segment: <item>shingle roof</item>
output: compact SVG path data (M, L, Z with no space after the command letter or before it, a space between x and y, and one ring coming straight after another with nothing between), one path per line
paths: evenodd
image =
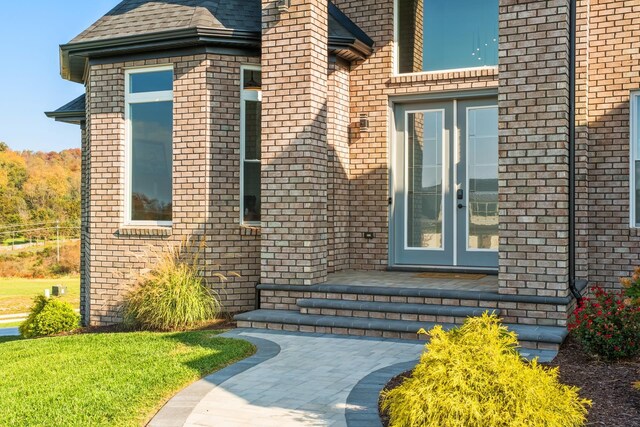
M72 40L69 44L159 32L163 31L196 28L245 31L261 33L261 0L125 0ZM356 37L369 46L373 46L373 41L342 13L336 6L329 2L329 37Z
M54 111L45 113L47 117L52 118L58 121L76 124L78 124L85 119L85 93L77 98Z
M72 40L71 43L99 40L171 30L194 28L203 28L254 31L260 31L261 25L261 0L125 0Z
M125 0L67 44L61 46L61 73L64 78L78 82L82 82L88 58L109 57L191 47L214 46L250 51L253 55L259 53L262 30L261 18L261 0ZM327 0L329 16L328 50L350 61L367 57L373 52L373 41L331 2Z

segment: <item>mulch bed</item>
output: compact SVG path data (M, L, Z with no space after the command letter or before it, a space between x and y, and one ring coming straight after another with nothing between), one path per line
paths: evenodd
M603 362L590 357L583 353L578 343L570 337L562 346L556 359L546 366L560 367L560 378L563 383L580 387L580 396L592 400L593 404L589 411L587 426L618 427L640 427L640 391L633 388L632 383L640 380L640 358L612 363ZM407 371L394 378L385 386L385 390L389 390L399 386L412 372ZM383 426L388 427L389 421L388 415L379 410Z

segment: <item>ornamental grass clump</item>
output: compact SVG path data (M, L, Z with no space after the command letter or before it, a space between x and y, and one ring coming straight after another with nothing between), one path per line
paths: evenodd
M32 307L29 316L19 327L20 334L25 338L30 338L43 337L72 331L78 328L79 322L79 315L75 313L71 305L54 297L48 298L43 295L39 295L34 298Z
M577 388L564 385L558 381L558 370L541 367L536 360L529 363L522 359L516 349L518 344L516 335L503 326L495 315L486 314L481 317L469 318L460 328L444 331L440 325L429 331L430 342L411 376L398 387L383 394L382 408L390 415L390 427L539 427L575 427L584 425L588 406L590 402L579 397Z
M143 253L136 255L150 266L138 274L134 289L126 296L123 308L124 325L138 329L164 331L173 331L186 330L215 319L220 315L222 308L219 294L213 289L206 277L204 263L201 259L201 255L204 250L204 242L198 245L192 245L190 240L185 240L179 245L169 245L165 247L149 246ZM220 283L226 282L228 277L216 271L212 276Z
M640 308L623 292L607 291L599 287L593 287L593 297L583 299L573 313L569 325L569 329L577 339L587 353L600 357L606 360L613 360L631 357L640 354Z

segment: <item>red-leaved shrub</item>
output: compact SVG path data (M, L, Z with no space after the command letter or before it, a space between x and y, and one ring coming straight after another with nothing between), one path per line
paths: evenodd
M599 287L594 287L594 296L583 299L575 310L570 320L569 329L576 337L586 352L596 355L608 360L612 360L634 356L640 353L640 307L626 302L624 292L607 291Z

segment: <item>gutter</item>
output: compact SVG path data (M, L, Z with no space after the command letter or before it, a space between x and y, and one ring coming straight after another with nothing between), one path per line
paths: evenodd
M582 294L577 290L576 277L576 190L576 167L575 163L576 149L576 103L575 99L576 95L576 55L577 13L576 0L570 0L569 12L570 16L569 64L569 174L569 289L579 303L582 299Z

